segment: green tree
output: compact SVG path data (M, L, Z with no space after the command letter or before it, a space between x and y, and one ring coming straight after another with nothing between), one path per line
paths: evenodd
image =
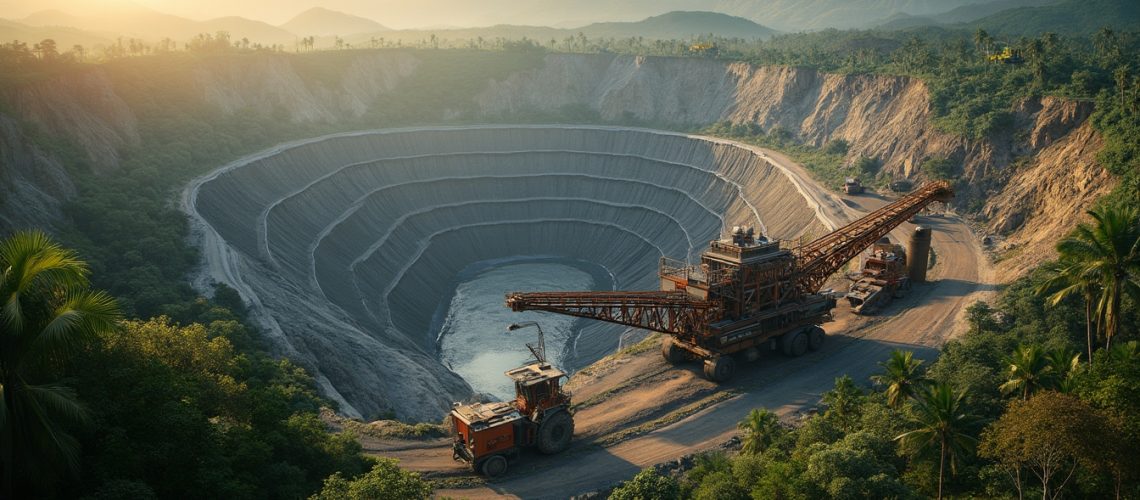
M1062 260L1080 266L1079 273L1100 284L1100 295L1097 301L1096 311L1098 319L1103 319L1106 348L1110 348L1112 339L1119 331L1124 295L1130 295L1135 301L1140 301L1140 287L1137 276L1140 272L1140 211L1137 207L1116 203L1086 212L1096 221L1093 225L1080 223L1072 234L1059 242L1057 248Z
M673 478L660 475L651 467L640 472L632 479L613 490L609 497L610 500L676 500L681 498L680 486Z
M338 471L325 480L323 489L318 493L311 496L309 500L417 500L430 498L432 487L420 477L419 473L405 471L399 468L397 459L380 458L370 471L351 480L347 480Z
M783 433L783 429L780 424L778 416L766 409L753 409L744 420L738 423L738 427L744 434L741 452L745 454L761 454L771 446Z
M1055 307L1069 297L1080 295L1084 301L1085 305L1086 338L1088 361L1092 363L1094 346L1093 339L1093 309L1095 300L1100 288L1099 281L1093 276L1085 272L1085 265L1081 262L1068 258L1048 263L1042 266L1047 277L1037 289L1038 295L1047 295L1046 300L1048 305Z
M859 418L859 410L865 397L862 390L856 386L850 376L845 375L836 379L834 388L824 393L821 399L827 407L825 416L835 421L839 427L845 430L849 430Z
M887 361L879 363L884 372L871 378L874 383L885 386L888 405L893 408L897 408L906 400L914 397L920 385L922 377L920 370L923 360L913 360L913 352L894 350Z
M979 449L981 456L995 460L1008 472L1020 494L1023 488L1020 471L1028 468L1042 484L1044 499L1060 498L1064 488L1073 477L1078 467L1082 464L1091 469L1097 467L1108 450L1113 449L1112 437L1106 431L1110 426L1104 415L1074 396L1048 391L1044 391L1026 401L1015 401L1001 417L984 431Z
M978 300L966 308L967 321L970 326L970 331L975 334L994 329L998 325L994 320L994 311L992 307L984 301Z
M955 163L947 158L928 158L921 163L920 169L929 176L934 179L951 179L954 175Z
M86 420L87 411L77 398L73 389L59 382L62 366L91 339L100 332L113 329L119 314L113 299L103 292L89 289L87 265L76 257L75 253L59 246L42 232L22 232L0 242L0 269L4 270L0 289L0 422L0 458L3 462L4 497L12 498L18 478L48 479L61 461L73 470L78 467L78 443L69 432L68 425Z
M909 420L909 425L915 428L896 437L907 450L916 455L938 454L938 499L942 498L946 464L949 462L951 472L956 475L958 462L963 455L970 453L977 441L973 434L981 421L979 417L972 414L965 403L966 391L956 392L947 383L937 383L923 390L916 400L915 413Z
M734 477L727 471L717 471L704 477L693 493L692 499L697 500L747 500L750 494L736 482Z
M973 40L977 51L983 53L988 52L988 47L992 40L992 37L983 29L979 28L973 35Z
M846 499L867 498L907 498L911 492L899 482L897 472L892 464L895 460L893 443L887 438L876 437L866 432L859 431L848 435L841 440L826 446L818 446L810 449L810 453L806 458L806 465L803 480L817 491L810 491L809 497Z
M1053 365L1044 349L1036 345L1023 345L1018 347L1010 357L1005 361L1008 380L999 387L1003 393L1021 392L1021 399L1026 400L1036 391L1043 388L1053 388L1056 375L1053 370Z

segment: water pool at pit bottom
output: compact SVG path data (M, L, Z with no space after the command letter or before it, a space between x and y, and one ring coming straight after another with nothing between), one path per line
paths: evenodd
M581 320L573 317L543 312L513 312L505 306L505 294L514 291L558 291L612 289L613 280L603 269L594 264L553 258L525 258L481 263L470 266L459 274L454 294L438 322L441 361L466 380L475 391L499 399L514 398L513 383L503 372L534 360L525 343L537 343L537 330L533 327L507 332L508 324L530 321L538 322L545 335L547 361L569 373L578 367L563 365L568 350L572 349Z

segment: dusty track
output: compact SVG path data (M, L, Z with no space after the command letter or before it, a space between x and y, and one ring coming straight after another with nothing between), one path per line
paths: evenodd
M847 374L862 384L879 369L877 364L896 348L915 351L918 358L933 359L940 345L962 328L959 319L965 306L990 290L989 273L976 238L956 215L926 216L918 222L933 228L933 248L937 259L927 284L916 286L910 296L893 304L877 317L853 317L842 306L836 309L836 321L825 325L829 338L823 350L792 360L771 353L742 368L732 383L717 387L701 378L698 365L666 366L656 349L608 359L575 376L571 387L580 406L576 414L576 442L568 453L550 457L528 454L513 463L509 475L480 487L437 491L441 495L464 498L512 497L531 498L561 498L606 487L629 478L645 467L718 446L736 433L736 424L753 408L766 407L785 417L815 406L822 392L833 386L835 378ZM816 184L801 167L777 152L753 148L781 167L801 186L803 194L819 205L819 214L837 227L887 203L888 199L873 194L841 198ZM434 477L461 476L469 474L451 460L446 440L427 442L363 442L367 452L400 459L403 466ZM902 242L915 226L906 223L891 235Z

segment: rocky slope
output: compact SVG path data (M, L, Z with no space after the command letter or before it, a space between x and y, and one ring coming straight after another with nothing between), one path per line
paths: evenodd
M705 124L723 120L758 124L765 130L784 128L805 142L818 146L839 138L850 142L849 161L864 156L881 159L885 171L900 179L921 177L918 167L926 158L948 158L958 163L964 181L957 205L977 207L984 200L982 213L989 232L1010 237L1003 249L1017 246L1022 257L1008 264L1011 277L1052 255L1052 242L1068 231L1079 219L1061 208L1083 205L1112 189L1112 177L1094 161L1101 141L1087 120L1092 106L1050 97L1027 100L1017 105L1013 130L977 142L939 132L933 125L928 91L922 81L903 77L823 74L809 69L766 67L691 58L679 59L618 56L549 55L543 68L520 72L486 90L477 99L485 114L524 114L534 111L553 112L575 106L587 106L608 120L637 119L653 123ZM990 179L1008 180L1008 190L1001 181L995 187Z
M51 155L47 154L28 137L17 121L0 113L0 233L4 234L17 229L40 227L54 228L62 218L61 204L75 194L75 187L61 163Z

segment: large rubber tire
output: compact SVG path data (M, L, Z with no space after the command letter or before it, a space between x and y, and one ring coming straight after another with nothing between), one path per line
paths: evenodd
M729 356L719 356L715 358L704 360L704 374L708 380L718 383L724 383L731 379L735 371L735 361Z
M662 340L661 352L665 361L670 364L675 365L685 361L686 357L686 352L676 344L671 336L665 336Z
M808 329L808 348L813 351L819 350L823 346L826 336L825 332L821 326L814 326Z
M783 353L787 356L792 357L797 357L802 355L808 351L809 345L809 341L807 333L803 330L798 330L791 332L785 333L781 339Z
M481 465L480 469L483 475L487 477L497 477L502 475L507 471L508 463L505 457L501 455L494 455L484 460Z
M574 426L572 416L563 410L546 417L539 427L537 441L536 445L540 452L547 454L552 454L560 452L564 450L568 447L572 437Z

